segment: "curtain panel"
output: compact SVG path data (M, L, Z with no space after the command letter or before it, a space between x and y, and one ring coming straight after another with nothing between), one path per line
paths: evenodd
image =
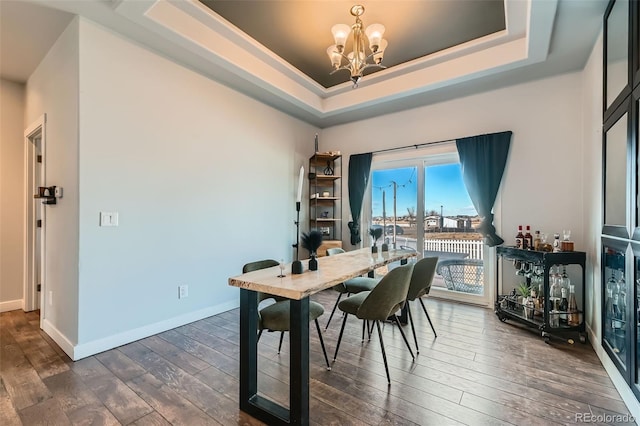
M363 154L351 155L349 159L349 172L348 179L349 201L352 219L348 224L350 232L350 240L352 245L356 245L361 242L360 219L364 194L368 184L373 153L365 153Z
M456 144L460 160L463 179L472 202L482 221L476 230L483 235L485 243L490 247L501 245L505 241L496 234L496 230L493 224L493 208L506 164L512 135L511 131L489 134L457 139Z

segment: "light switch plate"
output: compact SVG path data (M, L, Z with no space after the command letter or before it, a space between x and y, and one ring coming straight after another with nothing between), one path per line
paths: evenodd
M109 226L113 227L117 227L118 225L118 212L100 212L100 226L103 227Z

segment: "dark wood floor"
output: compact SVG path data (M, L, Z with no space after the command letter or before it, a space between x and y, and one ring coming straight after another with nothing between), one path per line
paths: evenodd
M426 303L438 333L435 340L423 313L414 308L419 327L420 354L413 363L396 328L386 323L383 330L393 385L387 386L377 334L362 344L360 322L350 316L338 357L331 372L325 369L315 328L311 328L311 423L318 425L412 425L492 424L541 425L576 423L576 413L610 414L629 413L589 344L554 341L548 346L539 336L508 323L501 323L490 310L427 298ZM39 327L38 313L8 312L0 314L0 425L131 424L136 425L261 424L238 410L238 335L239 313L236 309L177 328L73 363ZM288 348L286 337L282 355L277 354L278 334L266 332L260 342L259 390L281 404L287 401ZM342 318L335 319L324 335L332 359ZM324 304L327 312L321 319L323 326L337 294L326 290L313 298Z

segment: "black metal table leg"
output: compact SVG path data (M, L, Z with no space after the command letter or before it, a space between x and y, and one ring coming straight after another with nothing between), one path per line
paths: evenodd
M270 400L257 394L257 346L258 308L257 293L246 289L240 289L240 384L240 409L254 417L271 425L309 425L309 301L308 297L301 300L290 300L290 306L290 406L289 410Z
M257 393L257 338L258 316L258 308L257 293L249 290L241 289L240 294L240 380L239 384L240 396L240 409L249 413L249 402Z
M290 322L290 424L294 424L298 425L309 424L309 297L299 300L290 300L290 313L291 317Z

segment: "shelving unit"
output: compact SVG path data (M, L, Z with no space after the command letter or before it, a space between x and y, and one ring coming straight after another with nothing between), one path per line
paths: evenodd
M640 2L634 1L610 0L604 16L603 59L603 87L602 156L603 160L601 256L601 325L601 346L639 401L640 398L640 191L639 157L640 143L640 42Z
M585 285L585 268L586 252L545 252L500 246L496 250L498 261L496 288L497 299L495 303L495 313L501 321L514 320L539 330L548 344L551 335L564 337L568 333L577 334L582 343L586 342L584 315ZM528 271L521 275L529 287L532 283L531 279L537 269L542 271L542 292L543 296L541 305L531 308L527 308L512 295L506 292L503 284L503 293L500 295L500 283L505 280L501 273L500 262L513 261L514 266L520 265L520 271ZM576 292L577 312L553 310L552 301L550 297L550 272L553 266L566 268L571 265L578 265L581 269L581 283L574 282ZM579 324L570 326L568 321L564 322L559 318L568 318L571 315L577 315Z
M310 196L309 205L310 229L316 229L323 233L323 243L318 251L318 256L325 256L327 248L342 247L341 232L342 228L341 223L342 206L341 187L342 158L340 154L316 153L309 160L309 192Z

